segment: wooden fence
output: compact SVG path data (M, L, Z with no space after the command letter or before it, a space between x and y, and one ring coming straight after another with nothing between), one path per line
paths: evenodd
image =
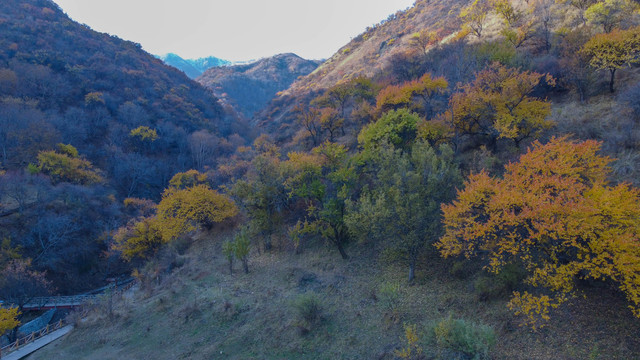
M17 350L21 347L45 336L67 325L68 324L62 319L57 322L53 324L49 324L45 327L24 337L18 339L14 342L1 348L0 349L0 358L12 352Z
M29 308L31 309L71 308L80 307L97 299L101 296L99 295L78 295L74 296L68 296L48 297L34 298L27 304L33 307ZM67 325L67 322L61 319L54 324L49 324L41 329L21 338L10 344L0 348L0 358L22 347ZM126 282L122 287L113 287L114 290L113 295L119 295L130 289L135 285L136 280ZM86 313L84 310L81 316L85 317Z

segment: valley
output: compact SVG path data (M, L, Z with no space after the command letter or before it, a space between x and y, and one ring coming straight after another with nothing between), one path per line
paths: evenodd
M27 359L632 359L640 357L640 126L640 4L631 0L421 0L371 26L325 60L308 60L288 52L241 65L214 57L186 60L175 54L155 58L139 45L76 23L51 0L5 0L0 5L0 336L3 347L26 335L18 332L36 298L84 294L117 279L135 278L126 294L106 291L64 318L74 329Z

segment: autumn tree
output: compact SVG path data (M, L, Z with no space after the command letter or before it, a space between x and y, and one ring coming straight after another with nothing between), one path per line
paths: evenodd
M166 243L163 239L162 234L156 219L151 217L132 221L125 226L120 228L113 236L114 242L111 249L118 251L125 260L130 261L134 259L148 259L155 255L162 245Z
M594 25L601 26L605 33L609 33L617 26L626 19L630 18L633 12L635 6L630 0L606 0L602 1L599 1L591 5L585 12L585 16L588 21Z
M326 107L321 109L320 114L320 125L323 130L329 133L329 141L334 141L335 137L339 131L344 132L344 125L345 121L344 117L340 117L339 112L335 109L330 107Z
M490 5L487 0L474 0L474 2L467 6L462 9L458 17L463 21L463 30L465 29L480 38L485 25L487 15L491 9Z
M0 272L0 293L4 301L17 309L17 312L21 313L24 305L36 297L47 295L51 289L51 283L46 280L44 272L37 271L32 269L30 260L15 259L9 262ZM14 341L17 334L17 328L14 327L9 337Z
M131 142L134 147L144 151L149 152L153 143L158 139L158 135L156 130L151 128L147 126L140 126L129 131L129 138Z
M353 196L353 189L355 185L355 171L349 161L349 157L344 146L328 142L313 149L312 154L308 155L297 153L290 153L288 163L293 171L286 181L287 187L292 195L304 202L307 211L307 215L301 232L308 234L318 234L336 247L344 260L349 258L345 250L345 246L349 239L348 230L345 223L345 202Z
M433 110L433 101L436 96L444 93L448 87L448 83L444 77L433 77L430 73L426 73L418 79L411 81L405 82L399 85L389 85L381 90L376 98L376 109L380 112L384 112L390 110L397 110L404 107L411 108L422 113L427 117L431 117Z
M582 47L581 52L590 58L589 63L592 67L601 70L608 70L610 74L609 88L610 92L614 92L614 86L615 74L617 70L631 65L640 61L638 57L640 54L640 27L636 27L628 30L614 30L609 33L595 35Z
M169 186L174 189L184 189L198 185L208 185L208 180L207 175L192 169L185 172L180 172L174 175L169 182Z
M557 2L565 4L568 4L576 8L579 12L579 16L580 20L584 23L582 24L585 25L587 20L585 16L585 11L596 2L598 1L596 0L556 0Z
M152 129L147 126L140 126L130 131L129 135L130 137L139 139L141 141L148 141L152 142L158 139L157 131L154 129Z
M287 168L280 159L279 148L263 137L259 137L253 144L258 153L251 162L251 167L244 179L236 181L232 188L231 193L250 220L251 231L263 239L265 250L272 250L272 238L280 227L285 210L289 207L290 199L285 183L288 173Z
M250 247L251 243L247 229L243 228L234 236L233 247L233 255L242 262L244 273L249 274L248 260L248 256L250 251Z
M503 20L507 26L512 27L516 25L525 15L523 12L512 5L510 0L491 0L491 5L493 9Z
M0 308L0 336L8 331L13 329L19 326L20 324L18 317L20 314L17 307L11 308Z
M86 185L98 183L103 180L99 172L95 170L90 162L80 157L74 146L62 144L58 144L58 150L45 151L38 153L38 166L32 167L32 171L36 172L40 172L49 176L53 183L67 182L75 184Z
M205 185L197 185L184 189L177 190L169 188L163 194L162 199L158 205L157 212L157 225L162 237L163 241L167 242L201 227L209 229L215 224L226 220L233 217L237 214L237 209L234 203L228 196L221 194Z
M426 29L423 29L413 34L412 34L409 40L410 44L421 52L425 56L426 56L430 47L437 43L441 40L437 32Z
M322 95L312 101L312 105L322 108L330 108L335 110L338 118L346 121L348 116L347 111L348 107L354 102L365 101L370 101L375 97L376 87L370 79L361 76L346 81L342 81L331 87Z
M491 272L498 273L509 264L519 264L527 273L525 283L530 290L515 292L508 306L518 314L523 314L530 325L536 327L549 318L549 309L558 307L576 292L576 279L608 280L615 283L626 296L635 315L640 317L640 249L638 241L640 234L640 191L627 184L610 185L608 181L610 158L598 154L600 143L593 141L577 142L564 137L553 139L545 145L536 142L518 162L506 165L504 178L494 178L483 172L470 176L454 202L443 206L445 234L436 245L443 256L481 257Z
M495 147L499 138L512 139L518 147L520 142L526 138L538 136L542 131L550 128L554 123L546 118L551 112L551 102L531 96L533 92L543 79L549 85L555 85L554 79L549 75L544 75L534 72L523 72L495 63L478 73L474 81L462 87L462 91L454 94L449 101L450 109L440 117L449 123L457 134L484 138L491 147Z

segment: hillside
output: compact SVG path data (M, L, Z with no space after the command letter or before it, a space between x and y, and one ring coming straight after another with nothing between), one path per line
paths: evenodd
M209 91L180 72L143 51L138 44L95 31L70 19L53 2L46 0L7 0L0 3L0 141L0 239L16 248L24 259L31 258L34 269L48 271L48 278L53 280L57 292L66 292L94 286L92 281L100 281L112 271L122 271L118 261L112 263L103 252L107 250L110 230L129 219L122 206L122 199L129 197L158 199L174 173L191 168L210 166L215 159L197 160L196 151L219 154L235 146L222 138L237 133L246 134L247 128L226 112ZM236 134L236 146L245 141Z
M73 146L61 144L29 166L29 173L7 172L0 179L14 212L8 215L17 231L0 244L0 295L7 293L17 268L16 252L35 258L36 267L59 276L67 264L73 265L67 281L122 269L138 281L124 297L108 295L69 318L76 330L30 358L274 359L478 359L621 359L640 359L640 90L640 3L630 0L557 1L553 0L420 0L358 36L322 65L281 92L252 118L257 133L251 144L239 129L249 126L236 119L223 131L184 131L188 141L177 145L187 170L173 176L160 197L127 198L120 207L112 189L99 182L102 173L86 164ZM272 82L289 63L305 65L306 61L285 53L262 64L206 71L218 93L231 89L213 82L229 78L242 95L237 99L221 93L224 108L260 107L242 97L251 81ZM157 135L149 127L130 131L129 151L152 157ZM60 157L75 166L70 176L50 164ZM45 199L37 215L23 199ZM90 111L101 104L99 94L86 95ZM87 251L82 235L97 239ZM24 283L39 285L36 273ZM96 248L105 258L92 258ZM80 253L71 263L66 255ZM85 224L99 224L97 232ZM21 228L24 217L32 221Z
M173 53L157 56L160 59L165 63L178 69L185 73L190 79L195 79L204 73L209 68L229 65L233 64L229 61L213 57L214 56L195 59L184 59L178 55Z
M497 345L490 358L503 360L594 359L620 360L636 358L640 344L636 335L640 325L611 306L623 306L623 300L603 289L588 292L588 300L577 298L542 331L532 332L515 324L502 299L483 301L470 290L475 279L464 279L451 275L437 257L425 259L444 267L435 266L420 274L420 281L410 286L405 283L403 270L371 259L374 249L349 249L354 255L353 261L343 262L319 243L307 245L301 255L278 253L252 256L249 274L243 274L238 264L231 275L217 241L203 233L192 249L172 260L181 265L173 273L152 281L147 279L126 298L114 300L114 315L109 319L107 304L95 307L86 319L78 322L73 333L30 356L29 360L96 358L114 360L123 358L176 359L327 359L376 359L385 360L400 359L396 353L406 346L402 324L419 324L418 343L427 359L472 359L468 355L439 348L433 333L433 326L449 316L491 325L496 331ZM318 300L321 320L308 326L297 303L312 293Z
M294 82L290 88L280 94L265 110L254 117L254 122L267 131L273 133L283 133L277 129L283 125L286 129L294 119L291 110L297 103L302 102L311 94L320 92L338 83L361 76L374 77L393 68L406 59L405 54L416 49L411 43L412 36L418 31L436 31L442 40L458 31L460 24L457 14L468 1L462 0L417 0L412 8L392 14L385 20L354 38L323 63L312 73ZM292 133L284 131L289 137Z
M101 168L113 175L117 172L107 159L137 153L147 158L163 154L176 160L181 156L190 157L180 147L194 131L205 129L215 133L228 135L234 132L232 118L225 113L215 97L207 90L180 72L141 50L139 45L97 32L72 21L53 3L47 0L17 1L2 1L0 17L0 30L3 35L0 40L1 94L4 111L16 111L31 121L45 123L48 130L32 132L27 136L2 137L3 157L1 166L5 169L20 168L33 161L38 151L51 148L58 142L71 144ZM135 149L127 138L130 131L141 126L149 127L159 132L159 139L146 155ZM1 125L6 132L17 124L13 123ZM46 131L47 141L39 138ZM25 131L29 123L22 123Z
M257 61L246 65L238 65L212 68L206 71L196 80L204 86L212 90L221 101L232 106L235 110L243 114L248 118L252 117L255 112L262 110L267 103L280 91L287 89L298 78L309 74L317 68L318 62L303 59L294 54L281 54Z

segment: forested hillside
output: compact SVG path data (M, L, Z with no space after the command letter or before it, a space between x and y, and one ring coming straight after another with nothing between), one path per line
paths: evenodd
M110 255L132 269L138 285L126 298L111 297L95 307L68 339L37 354L35 358L121 358L122 354L150 358L315 359L634 359L640 357L640 197L639 178L640 110L640 4L629 0L475 0L451 2L424 0L367 30L307 77L302 77L253 119L260 133L250 145L230 147L223 153L199 152L191 170L174 173L160 198L141 195L124 200L130 222L115 222L105 241ZM81 156L89 151L61 144L51 151L40 152L27 177L31 182L100 184L104 175ZM134 129L130 135L146 147L159 135L150 127ZM2 254L8 259L23 250L6 241ZM75 165L71 174L61 171L56 161ZM93 105L98 97L91 92L86 101ZM7 312L8 325L15 315Z
M179 71L166 65L140 49L140 45L94 31L69 19L53 2L45 0L7 0L0 3L0 221L0 237L3 241L3 251L15 250L0 256L2 268L13 256L31 260L31 268L46 272L58 293L93 286L89 280L100 280L114 270L106 253L111 231L128 219L121 201L128 197L159 199L170 178L178 171L214 165L214 157L203 161L201 154L220 154L244 143L247 127L225 112L211 93Z

